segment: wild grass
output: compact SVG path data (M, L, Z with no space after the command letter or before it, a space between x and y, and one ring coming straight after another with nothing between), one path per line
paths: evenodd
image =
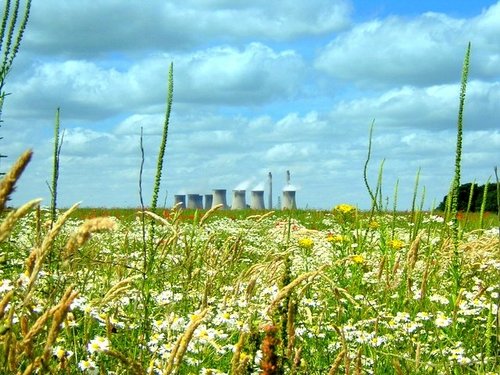
M457 213L455 202L460 173L462 112L470 45L464 63L457 143L457 161L449 208L446 213L423 212L423 198L417 206L419 172L416 179L411 212L397 213L397 185L394 192L394 205L391 212L382 206L382 162L374 191L369 185L366 172L370 158L372 126L364 177L373 204L369 212L361 212L352 204L342 204L329 211L222 211L219 206L207 211L157 210L157 205L172 99L172 65L170 70L167 109L150 212L141 204L140 210L115 210L79 209L77 204L66 210L56 210L58 163L54 162L53 201L51 209L40 208L40 200L31 201L18 208L6 210L6 203L33 153L25 151L0 183L0 372L12 374L266 374L500 374L500 318L500 256L499 215ZM59 156L57 119L54 155Z
M454 249L451 239L451 224L435 213L422 213L421 229L413 240L412 214L362 213L350 205L342 205L331 211L268 212L264 213L219 211L191 216L177 209L170 210L163 215L147 214L156 220L155 240L156 262L148 271L146 286L150 293L148 321L144 323L142 243L142 224L139 216L78 219L76 207L61 213L53 229L43 224L50 221L50 210L24 212L1 245L2 281L0 288L0 306L3 322L0 351L2 371L24 374L38 369L46 373L186 374L195 373L290 373L299 374L350 373L497 373L500 368L498 357L498 297L500 290L500 245L495 227L479 229L471 216L458 247L465 259L461 267L463 286L457 299L452 292L453 279L449 275ZM41 227L43 242L35 243L37 227Z

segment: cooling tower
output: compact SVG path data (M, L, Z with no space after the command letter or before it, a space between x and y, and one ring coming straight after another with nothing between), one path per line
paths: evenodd
M246 209L246 201L245 197L246 193L246 190L233 190L233 194L232 209Z
M213 195L211 194L205 194L205 200L204 209L209 210L207 209L211 209L213 202Z
M264 202L264 191L256 190L255 190L251 192L251 203L250 208L255 209L261 210L265 209Z
M295 200L296 191L292 190L284 190L283 192L282 209L296 209L296 198Z
M187 208L190 209L202 209L203 207L202 196L198 194L188 194L187 197Z
M185 209L186 207L186 196L183 194L177 194L179 195L174 195L174 206L175 206L180 203L179 209L180 208Z
M217 205L221 204L224 206L221 208L225 209L229 206L227 206L226 195L226 190L224 189L214 189L213 192L212 207L214 207Z
M272 175L270 171L268 175L269 189L268 206L268 207L271 211L273 207L272 202Z

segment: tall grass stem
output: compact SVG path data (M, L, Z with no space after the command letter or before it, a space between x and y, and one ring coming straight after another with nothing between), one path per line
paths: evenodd
M167 101L165 117L164 122L163 132L159 151L157 164L156 175L153 188L153 193L151 207L152 211L156 210L161 181L162 172L167 140L170 117L172 107L173 97L173 63L171 63L168 75L168 86Z

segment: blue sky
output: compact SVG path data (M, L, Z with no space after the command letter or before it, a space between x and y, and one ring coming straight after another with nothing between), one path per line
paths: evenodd
M416 176L419 171L418 197L427 209L439 203L448 190L453 172L460 73L468 41L472 43L471 66L465 113L462 181L485 183L500 160L500 105L500 1L359 1L337 0L269 1L202 0L145 2L113 0L81 1L48 0L34 2L23 44L5 88L12 93L4 102L1 151L9 156L0 167L5 170L25 148L34 148L34 157L13 197L13 205L38 197L50 204L47 182L51 179L52 130L56 108L61 107L61 127L64 131L59 182L59 204L65 207L82 200L82 206L139 206L140 128L144 128L145 165L143 178L144 200L149 203L163 123L169 63L174 62L174 100L160 200L170 207L175 193L210 193L212 189L226 188L231 202L231 190L242 184L250 190L265 181L269 171L273 173L275 203L284 185L286 169L291 171L291 182L297 189L297 203L300 208L328 208L344 202L368 209L370 200L363 181L370 123L375 120L372 156L367 176L374 187L380 164L384 162L382 193L384 201L393 207L394 187L398 184L398 207L405 210L411 206Z

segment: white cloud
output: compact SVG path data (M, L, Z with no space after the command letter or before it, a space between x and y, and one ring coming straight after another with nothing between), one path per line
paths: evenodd
M366 123L368 118L376 119L376 124L386 130L390 128L402 128L455 129L458 115L459 95L460 88L458 83L422 87L407 86L389 90L379 95L362 97L355 99L342 101L333 109L331 116L341 122L359 121L361 123ZM497 110L494 104L500 100L500 83L494 82L472 81L468 83L465 107L464 127L478 129L497 128L496 115Z
M207 45L207 39L223 42L235 42L256 37L267 40L280 41L308 35L319 35L343 29L349 23L350 5L346 0L313 0L291 3L284 0L269 1L261 0L249 2L245 1L172 1L152 0L145 2L110 0L97 0L85 2L75 2L63 0L47 0L40 2L34 2L31 14L30 26L26 34L26 44L29 49L39 53L72 56L89 56L118 51L130 53L152 50L180 50Z
M208 103L219 103L240 105L257 104L280 98L285 98L297 93L299 85L305 77L304 63L299 55L291 50L276 52L270 48L260 43L251 43L242 50L226 46L216 47L188 55L182 55L176 58L178 83L178 95L181 101Z
M336 78L355 82L364 87L384 88L393 85L416 85L421 86L448 83L459 79L467 43L471 40L473 61L471 71L472 77L491 77L500 74L500 69L498 63L500 50L497 41L500 30L500 3L497 3L478 16L470 20L453 18L439 13L426 13L411 19L395 16L371 21L355 25L352 29L343 33L332 40L319 54L315 64L316 68Z
M16 95L12 98L13 106L19 109L16 114L35 117L59 107L63 108L67 119L102 119L114 116L124 112L164 110L167 85L167 75L170 63L174 61L174 91L175 107L187 103L201 105L255 105L280 99L289 98L298 93L300 85L304 77L304 63L298 54L290 50L277 52L260 43L252 43L241 49L224 46L175 55L169 54L154 55L137 61L125 71L119 71L112 67L105 67L102 62L74 60L35 63L28 78L25 74L14 76L9 88Z

